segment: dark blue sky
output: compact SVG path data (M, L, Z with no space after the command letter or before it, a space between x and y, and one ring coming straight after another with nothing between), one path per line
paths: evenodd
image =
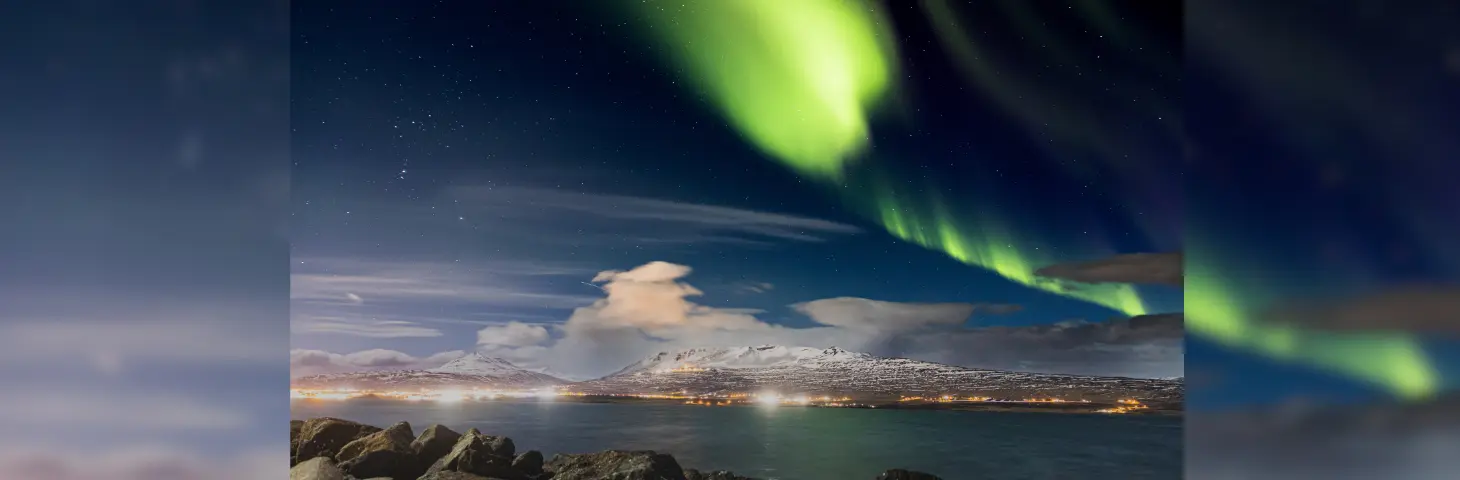
M1051 325L1072 320L1099 322L1124 315L1086 302L1033 289L886 234L855 201L799 178L752 147L638 35L639 20L621 11L580 8L569 2L475 4L467 2L342 8L326 2L295 6L293 55L295 348L340 354L379 347L417 358L476 347L476 330L516 321L553 328L604 294L588 282L598 273L665 261L694 269L681 280L704 293L691 301L717 309L754 309L759 322L797 328L823 326L789 305L820 299L848 297L890 302L948 302L1020 305L1021 312L972 315L964 327ZM964 219L993 213L1051 250L1040 252L1062 262L1116 253L1179 249L1179 197L1167 192L1180 178L1164 172L1178 145L1168 133L1175 117L1151 112L1177 105L1177 11L1130 20L1162 42L1123 44L1106 40L1090 26L1058 33L1060 45L1030 45L1032 33L1001 23L979 24L980 10L963 12L1012 69L1035 81L1036 91L1106 125L1084 125L1118 134L1095 149L1087 140L1028 123L1054 111L1038 105L1033 117L1008 110L962 77L915 5L898 5L888 12L899 42L903 79L889 112L874 120L869 164L883 179L943 195ZM1010 348L962 357L912 350L884 352L991 367L1160 376L1180 375L1179 346L1169 338L1141 352L1142 339L1085 362L1078 351L1093 345L1052 338L1023 358ZM405 298L402 291L344 294L383 284L365 277L391 275L455 287L457 292ZM1179 290L1146 288L1151 311L1180 311ZM1082 21L1059 3L1016 9L1079 26ZM1065 47L1062 58L1040 52Z
M1262 314L1265 308L1292 307L1299 301L1328 306L1328 311L1300 324L1321 329L1346 312L1362 312L1365 329L1391 330L1447 316L1440 324L1453 324L1454 313L1430 311L1419 304L1378 306L1369 295L1431 285L1453 285L1460 266L1453 239L1456 183L1455 154L1460 148L1454 127L1460 99L1453 43L1445 43L1454 11L1430 2L1414 2L1392 8L1330 8L1327 3L1301 2L1280 8L1254 1L1189 3L1187 12L1184 111L1191 143L1185 153L1188 275L1198 266L1228 292L1222 302ZM1378 383L1357 381L1323 365L1293 366L1196 340L1188 342L1186 362L1192 377L1209 377L1209 383L1192 382L1192 406L1281 402L1295 399L1314 402L1383 398L1392 392ZM1438 376L1437 387L1452 388L1456 370L1455 343L1416 335ZM1338 357L1371 367L1390 368L1383 356L1355 348ZM1209 293L1188 286L1187 305ZM1281 321L1309 310L1289 309ZM1400 36L1387 33L1397 28L1410 33Z

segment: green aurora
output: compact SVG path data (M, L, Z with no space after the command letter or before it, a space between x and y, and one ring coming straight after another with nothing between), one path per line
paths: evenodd
M672 51L673 60L684 68L690 79L706 92L731 123L753 145L805 176L832 181L840 179L845 163L866 146L869 136L868 113L889 89L896 75L896 64L885 23L868 5L855 0L734 0L663 4L651 1L639 4L656 37Z
M869 120L875 108L892 92L898 69L887 21L872 4L854 0L728 0L669 5L636 1L654 39L672 52L671 59L752 145L804 177L837 189L850 204L862 206L869 218L894 236L998 274L1020 284L1111 308L1131 316L1148 313L1134 286L1114 284L1070 286L1034 276L1035 269L1064 260L1043 255L1032 240L993 212L955 213L939 197L918 198L894 191L890 180L848 183L847 172L868 147ZM1379 385L1399 396L1420 397L1434 393L1440 384L1421 347L1405 336L1332 334L1261 324L1251 320L1253 312L1210 266L1188 262L1185 309L1188 332L1223 344L1282 360L1299 362ZM967 61L977 52L953 50L972 77L979 77L978 62ZM961 25L934 22L945 38L958 38ZM982 86L997 92L1018 89L1017 85L1003 82ZM924 4L947 11L944 2L934 1ZM1199 251L1186 258L1204 258Z
M1261 275L1238 275L1233 272L1241 262L1235 258L1221 263L1213 260L1222 258L1222 251L1207 248L1199 242L1188 241L1185 271L1184 307L1188 332L1218 343L1280 360L1299 363L1343 375L1382 387L1392 394L1405 398L1418 399L1432 396L1441 388L1442 380L1422 346L1408 333L1340 333L1309 330L1276 323L1255 321L1262 311L1260 288L1272 288L1255 281ZM1248 281L1238 285L1231 278L1243 278Z
M750 143L802 176L831 186L852 187L846 172L867 147L868 118L893 87L898 65L885 20L871 4L850 0L743 0L703 2L672 6L644 3L642 9L659 41L673 51L672 57ZM869 198L845 198L895 237L943 253L966 264L981 267L1023 285L1101 305L1132 316L1147 313L1135 287L1117 284L1072 286L1033 275L1036 269L1057 261L1032 247L1033 241L991 212L981 213L977 221L968 221L968 214L956 215L941 199L904 196L872 175L865 188L838 188L844 192L872 193ZM745 36L746 31L758 32L758 36Z

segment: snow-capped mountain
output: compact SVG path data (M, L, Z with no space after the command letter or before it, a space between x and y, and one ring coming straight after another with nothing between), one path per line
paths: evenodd
M901 358L886 358L834 348L825 349L766 345L754 347L702 348L657 353L604 378L574 384L571 389L587 393L751 393L768 390L789 393L892 397L905 395L934 396L942 395L987 396L1002 398L1052 397L1098 401L1132 398L1164 402L1180 402L1183 394L1183 382L1169 380L1082 376L1015 372L967 368Z
M847 351L834 347L826 349L765 345L754 347L699 348L657 353L608 376L611 377L641 372L662 373L676 370L711 369L743 369L764 368L806 363L816 363L839 360L844 361L871 358L869 355Z
M529 371L539 373L571 382L583 381L592 379L592 377L580 375L563 373L548 367L524 368Z
M359 372L318 375L294 379L293 387L314 388L403 389L453 387L496 389L531 389L561 385L568 382L559 378L521 368L505 360L476 353L459 358L439 367L425 370L414 370Z

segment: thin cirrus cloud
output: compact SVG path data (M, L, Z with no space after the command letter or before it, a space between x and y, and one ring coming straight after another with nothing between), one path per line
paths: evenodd
M596 231L604 238L616 238L659 243L734 243L752 245L767 245L778 241L823 242L833 237L860 233L861 229L852 225L814 218L769 212L641 197L599 194L545 188L472 186L451 188L447 194L464 209L474 215L486 215L520 228L535 230L594 222ZM596 237L579 233L573 236L575 242ZM655 232L652 236L633 234L644 231ZM539 219L550 219L545 223L539 223Z
M291 288L291 332L298 334L329 334L376 338L416 338L439 337L443 332L429 324L471 324L490 325L498 322L469 320L465 314L421 315L421 305L425 303L459 312L497 308L552 309L567 310L592 303L592 297L554 293L533 289L531 277L553 276L575 271L567 267L517 262L473 263L465 267L460 262L396 261L327 258L307 258L295 262Z

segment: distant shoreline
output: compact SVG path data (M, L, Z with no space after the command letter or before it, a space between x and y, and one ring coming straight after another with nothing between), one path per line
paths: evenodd
M1118 403L1104 402L1027 402L1005 401L977 402L900 402L893 400L865 400L853 406L798 405L792 404L778 405L773 408L828 408L894 410L923 410L989 412L1012 412L1117 416L1184 416L1184 409L1180 403L1151 404L1148 408L1116 414L1100 412L1099 410L1119 407ZM550 400L510 399L476 400L483 403L498 402L511 402L515 403L536 402L645 405L673 405L688 408L714 408L737 407L766 408L751 402L730 403L712 406L687 404L682 400L603 395L556 396ZM419 400L402 400L368 394L353 398L390 401L415 402ZM299 399L295 401L336 402L349 400L321 400Z
M1096 411L1101 409L1116 407L1117 403L1043 402L905 402L867 400L859 406L832 407L819 405L781 405L776 408L837 408L893 410L937 410L960 411L1017 412L1112 415ZM687 407L711 408L697 405L684 405L682 401L618 396L596 396L587 395L559 397L552 401L560 402L638 404L681 405ZM1184 414L1180 404L1153 405L1150 409L1129 412L1118 415L1137 415L1180 416ZM758 407L753 404L735 404L726 406L751 407Z

